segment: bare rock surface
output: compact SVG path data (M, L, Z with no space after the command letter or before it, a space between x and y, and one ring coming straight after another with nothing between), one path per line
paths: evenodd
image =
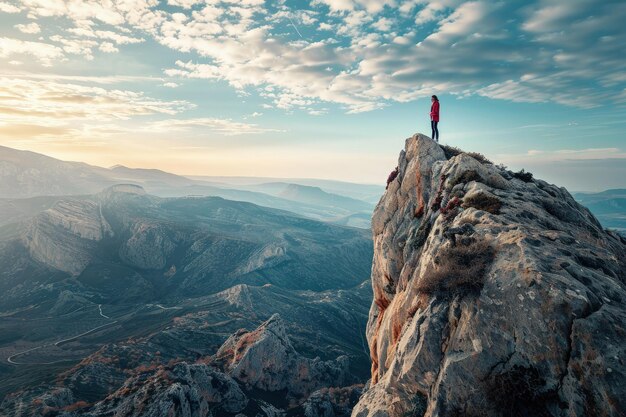
M624 416L626 412L626 244L618 235L603 230L597 220L564 189L494 165L476 155L449 151L421 134L408 139L399 159L399 174L386 191L375 210L373 219L374 255L372 282L374 295L367 330L372 362L371 384L352 412L354 417L377 416Z
M162 368L147 377L141 374L126 381L123 387L110 396L104 401L96 405L87 415L100 416L109 415L158 417L162 416L201 417L218 413L228 413L235 414L245 409L248 403L248 399L233 379L222 373L204 364L190 364L182 362L172 367Z
M323 361L318 358L310 359L302 356L296 352L287 335L285 324L279 315L276 314L252 332L240 331L231 336L218 351L215 356L216 361L222 364L223 370L250 389L257 389L271 392L284 391L289 396L307 396L313 391L322 387L346 385L350 378L348 358L344 355L335 360Z
M102 215L100 208L95 202L87 200L67 200L59 202L49 209L42 212L32 220L24 236L25 244L33 258L57 269L75 275L80 274L91 260L91 252L95 246L95 242L99 241L111 232L110 227Z

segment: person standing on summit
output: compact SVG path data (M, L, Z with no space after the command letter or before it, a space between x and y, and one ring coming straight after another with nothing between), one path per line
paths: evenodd
M432 95L431 100L432 104L431 107L430 116L431 120L432 138L433 139L438 142L439 138L438 124L439 120L439 114L440 106L439 101L436 95Z

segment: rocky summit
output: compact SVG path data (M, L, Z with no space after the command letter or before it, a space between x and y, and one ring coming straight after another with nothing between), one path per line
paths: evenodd
M371 277L374 293L367 330L372 363L370 384L354 409L352 416L623 416L626 411L626 244L616 233L603 230L597 220L564 189L534 178L523 171L516 173L491 163L478 154L464 153L455 148L443 147L421 134L409 138L398 160L399 172L376 207L373 218L374 260Z

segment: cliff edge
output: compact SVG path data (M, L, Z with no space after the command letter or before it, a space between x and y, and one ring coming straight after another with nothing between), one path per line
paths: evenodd
M564 189L533 178L526 173L514 173L476 156L441 147L426 136L418 134L408 139L398 161L399 172L376 207L373 218L374 256L372 279L374 294L367 331L372 363L371 383L353 411L353 416L623 416L626 411L626 244L617 234L603 230L597 220Z

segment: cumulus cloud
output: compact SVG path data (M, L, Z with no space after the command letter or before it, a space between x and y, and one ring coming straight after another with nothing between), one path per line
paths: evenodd
M34 22L32 22L28 24L19 24L14 26L19 30L24 33L31 34L35 34L40 32L41 30L38 24Z
M194 78L226 82L241 93L255 90L273 107L315 112L328 103L340 104L348 112L368 111L386 106L393 102L405 102L436 93L449 93L461 96L479 95L495 99L529 102L555 102L570 106L591 107L607 102L616 103L626 101L623 52L626 36L621 19L626 13L626 5L622 0L564 2L555 0L496 2L481 0L313 0L300 10L288 7L283 2L266 2L262 0L168 0L168 9L156 0L113 0L109 2L60 0L23 0L20 6L32 18L61 17L72 23L57 39L58 46L49 45L40 53L34 44L26 44L21 53L30 54L47 66L65 54L80 54L90 59L94 47L113 54L124 45L143 42L147 37L174 51L191 54L166 68L165 75L175 78ZM0 45L0 57L18 54L19 44Z
M0 2L0 12L13 14L14 13L18 13L21 11L19 7L17 7L14 5L4 2Z
M106 53L110 53L119 52L119 49L116 47L110 42L104 42L100 44L99 49L101 51Z
M63 52L61 48L51 44L40 42L25 41L17 39L8 38L4 37L0 37L0 57L5 58L17 55L29 55L35 57L43 66L51 66L55 60L62 59L63 57Z

